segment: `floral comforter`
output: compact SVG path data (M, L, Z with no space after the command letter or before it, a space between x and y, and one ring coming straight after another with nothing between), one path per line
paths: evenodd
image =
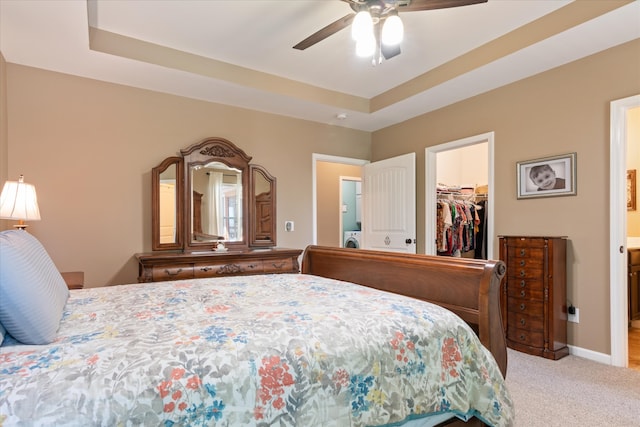
M113 426L117 425L306 426L341 426L394 425L432 413L450 412L464 419L476 415L490 425L512 425L514 416L511 400L495 361L468 326L455 315L435 305L339 281L296 274L235 277L115 286L72 291L55 342L44 346L23 346L9 339L0 348L0 426L27 425Z

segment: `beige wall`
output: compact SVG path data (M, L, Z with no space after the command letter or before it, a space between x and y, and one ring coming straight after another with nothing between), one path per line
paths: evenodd
M627 117L627 170L636 170L636 211L627 211L627 235L633 237L640 237L640 148L640 107L629 109Z
M318 161L316 165L317 183L317 197L320 202L317 207L317 244L329 246L342 246L342 242L340 222L341 211L340 210L341 203L340 196L340 177L361 177L361 166Z
M640 93L640 61L630 59L640 57L640 39L600 53L374 133L372 143L372 161L410 152L417 153L417 177L418 237L424 236L424 174L425 168L424 151L426 147L495 130L495 230L498 235L565 235L569 237L568 270L568 297L580 310L580 324L569 323L569 344L608 354L610 350L609 296L609 118L611 101ZM515 162L577 151L577 196L520 200L516 198ZM418 252L424 251L424 242L420 242Z
M277 211L278 245L282 247L303 248L312 241L312 153L367 159L370 155L370 137L369 133L204 102L21 66L8 63L7 68L8 142L8 176L25 175L25 180L35 185L38 193L42 221L31 223L29 230L43 242L60 270L84 270L88 286L135 282L138 273L134 253L151 250L150 171L166 157L174 155L182 148L208 137L219 136L234 142L277 178ZM295 220L295 231L287 233L284 229L284 220Z
M137 273L133 254L150 248L150 170L163 159L188 145L210 136L221 136L234 142L278 178L278 245L301 248L312 241L311 153L377 160L409 152L417 153L418 252L424 251L424 147L495 130L495 222L497 234L567 235L570 240L568 260L568 297L580 308L580 324L569 324L569 344L604 353L609 353L608 204L609 196L609 102L640 93L640 63L628 59L640 56L640 41L634 41L377 132L372 134L208 103L9 64L0 68L0 83L6 82L6 93L0 93L6 112L1 115L0 149L7 165L7 177L24 173L27 181L36 184L43 220L31 224L30 231L43 241L60 270L85 270L89 287L134 281ZM578 195L574 197L516 200L515 162L574 151L578 153ZM284 233L284 220L295 220L295 233Z
M4 183L8 178L8 138L7 131L8 125L6 99L6 62L3 55L0 52L0 183ZM0 230L7 228L7 221L0 219Z

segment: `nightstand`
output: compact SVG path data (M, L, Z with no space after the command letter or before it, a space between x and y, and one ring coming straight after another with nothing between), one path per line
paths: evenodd
M60 272L67 285L68 289L82 289L84 286L84 272L81 271L77 272Z

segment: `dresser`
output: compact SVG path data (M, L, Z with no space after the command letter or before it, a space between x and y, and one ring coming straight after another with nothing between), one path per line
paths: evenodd
M628 309L629 315L629 323L640 320L640 248L628 248L628 293L629 305Z
M566 278L566 251L567 241L565 237L509 236L500 236L500 259L507 265L507 272L503 280L502 295L502 308L507 344L510 348L530 354L556 360L569 354L567 343Z
M267 249L242 250L223 252L208 251L196 252L163 252L143 253L135 254L139 264L138 282L150 282L215 277L280 273L296 273L300 272L298 258L303 251L298 249L271 248Z

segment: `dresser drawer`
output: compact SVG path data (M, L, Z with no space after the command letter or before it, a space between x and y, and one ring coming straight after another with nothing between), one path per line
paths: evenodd
M542 281L538 280L524 279L513 279L508 281L507 290L507 296L512 297L521 298L525 299L542 300L544 296Z
M294 272L298 272L298 267L296 262L291 258L284 258L282 259L272 259L274 260L266 259L264 261L263 267L265 273L271 273Z
M538 332L542 333L544 328L544 324L543 317L538 315L531 315L524 313L509 312L508 317L508 324L510 328L515 329L522 329L533 332Z
M543 238L516 238L512 237L508 239L508 246L511 247L523 248L529 250L533 250L537 248L544 248L548 241L547 239Z
M527 252L527 254L522 256L514 254L509 254L509 259L513 266L523 267L540 268L540 269L544 267L544 258L541 249L534 249L530 251L524 248L520 249L514 248L510 248L510 252L512 250L515 252L519 253L522 251Z
M507 338L512 341L518 343L535 347L543 348L544 344L544 335L542 331L538 332L529 331L524 329L510 328L507 332Z
M541 293L544 287L543 282L540 278L537 277L532 279L530 278L513 278L509 277L507 283L508 289L518 290L525 289L532 291L539 290Z
M510 313L517 313L526 314L532 316L539 316L541 319L544 313L543 308L543 300L532 300L524 299L520 298L508 297L507 311Z
M525 279L542 279L544 270L541 268L524 267L509 265L507 268L507 276L510 281L514 280Z
M263 272L263 265L262 260L248 260L246 261L238 261L223 263L197 263L194 268L194 277L199 278L226 276L249 274L258 274Z
M640 249L630 249L632 250L628 250L628 257L629 265L639 265L640 263Z
M152 267L152 280L155 281L182 280L181 279L194 279L194 270L192 264L186 264L178 266L174 265L170 265L164 266L160 265Z

